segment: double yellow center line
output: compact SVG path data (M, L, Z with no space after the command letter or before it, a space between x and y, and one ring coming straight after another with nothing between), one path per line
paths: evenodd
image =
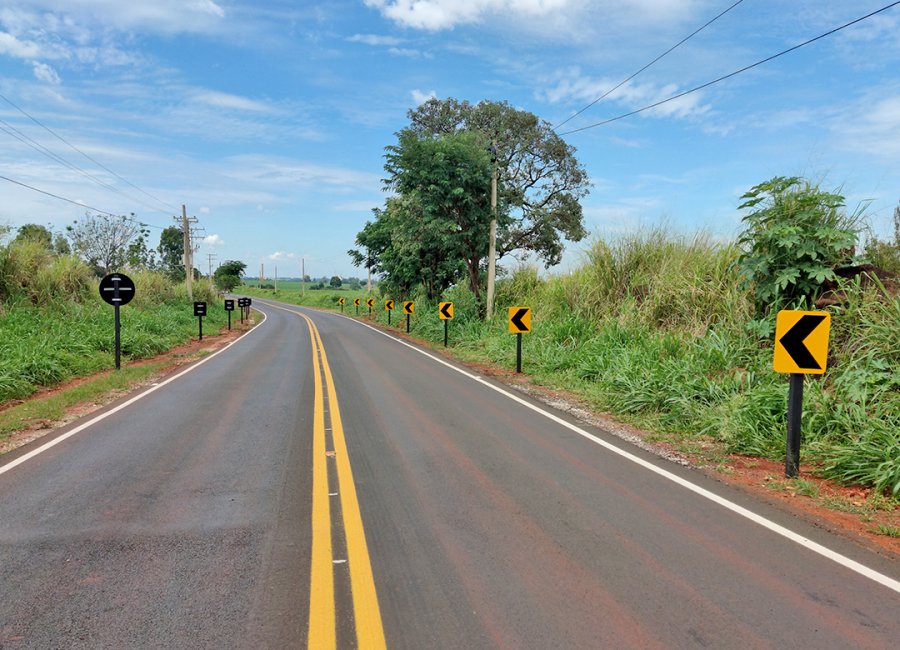
M385 640L376 590L334 384L322 339L312 319L292 310L307 321L310 333L314 374L312 541L308 647L317 650L336 648L336 607L334 577L335 565L330 494L335 492L339 495L350 580L357 647L363 650L386 648ZM333 449L327 449L325 401L326 393ZM335 462L337 483L333 492L329 488L329 462Z

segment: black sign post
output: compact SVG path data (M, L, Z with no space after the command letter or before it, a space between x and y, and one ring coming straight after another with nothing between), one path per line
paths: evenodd
M232 328L231 319L231 314L234 310L235 305L233 299L226 299L224 302L224 308L227 313L228 321L228 329L230 332Z
M202 341L203 337L202 323L202 319L207 313L206 309L207 307L206 302L194 301L194 315L198 317L199 325L199 340Z
M135 294L135 286L133 281L126 275L119 273L107 274L100 282L99 291L102 300L114 306L115 338L115 366L117 370L121 368L121 353L120 316L119 307L131 301Z

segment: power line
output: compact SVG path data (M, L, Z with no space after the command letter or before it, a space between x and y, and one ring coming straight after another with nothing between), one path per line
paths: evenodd
M4 120L0 119L0 129L16 139L54 161L87 178L103 188L116 193L127 199L150 209L155 212L159 211L158 207L152 205L128 195L112 185L102 180L80 167L60 156L49 149Z
M109 190L121 193L114 187L108 184L86 171L71 163L31 138L4 120L0 119L0 130L5 132L16 139L54 161L80 174L93 181L102 187ZM122 194L128 198L132 198Z
M555 126L553 130L557 129L570 121L604 99L613 92L627 83L656 63L733 9L745 0L738 0L730 6L690 34L651 61L634 73L605 92L599 97L583 108Z
M1 179L28 189L78 206L98 213L114 217L121 217L140 225L161 229L165 229L163 227L147 223L125 215L120 215L90 206L81 202L37 188L28 184L0 175Z
M792 47L728 74L675 95L635 110L592 124L565 132L559 135L563 136L572 134L611 123L643 112L691 94L759 66L822 39L892 8L900 4L900 0L898 0L870 13Z
M0 97L7 103L75 151L99 167L103 169L131 187L157 202L157 204L166 208L166 212L173 211L177 211L177 209L139 187L126 179L98 161L74 145L33 116L20 107L5 96L0 93Z

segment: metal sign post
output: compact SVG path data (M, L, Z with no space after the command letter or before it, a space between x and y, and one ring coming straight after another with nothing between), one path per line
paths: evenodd
M231 331L232 327L231 319L231 315L234 310L235 303L233 299L226 299L224 302L224 308L227 314L228 322L228 330Z
M448 322L454 318L454 307L452 302L439 302L439 317L444 323L444 347L448 347Z
M102 299L109 304L114 305L115 351L115 366L117 370L121 368L121 325L119 308L132 300L135 294L135 286L133 281L126 275L119 273L112 273L104 277L99 283L99 292Z
M508 311L509 320L508 325L509 332L517 334L516 355L516 372L521 374L522 360L522 334L531 332L531 309L528 307L511 307Z
M360 298L355 298L354 301L355 310L355 314L358 318L359 313L360 299Z
M776 342L773 353L773 369L777 372L790 374L787 409L787 431L785 465L785 477L792 478L799 476L803 390L805 374L824 374L827 365L828 340L830 332L830 314L826 312L810 312L794 310L783 310L777 313L775 338Z
M388 314L388 325L392 324L391 323L391 314L394 307L394 300L390 299L385 301L385 308Z
M194 315L198 317L199 327L199 340L202 341L203 337L202 323L202 319L206 314L206 302L196 301L193 303L194 307Z
M411 316L414 312L414 301L404 301L403 308L404 312L406 315L406 332L409 333L410 331L410 320Z

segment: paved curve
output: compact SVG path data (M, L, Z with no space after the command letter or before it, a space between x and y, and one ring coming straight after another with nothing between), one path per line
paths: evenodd
M163 648L293 647L307 632L308 588L312 395L309 336L306 324L297 317L271 310L266 321L228 350L138 402L0 476L0 648Z
M649 471L405 345L342 316L289 308L309 314L320 332L334 379L388 648L523 648L732 647L887 648L900 639L900 594L799 545ZM311 536L313 370L309 332L303 319L255 300L269 320L235 346L142 400L0 476L0 647L304 647L307 637ZM900 572L895 564L689 471L630 448L630 452L897 580ZM586 428L594 436L627 446L597 429ZM343 648L351 637L341 628L337 638ZM338 581L336 599L347 598ZM338 601L337 613L353 611Z

